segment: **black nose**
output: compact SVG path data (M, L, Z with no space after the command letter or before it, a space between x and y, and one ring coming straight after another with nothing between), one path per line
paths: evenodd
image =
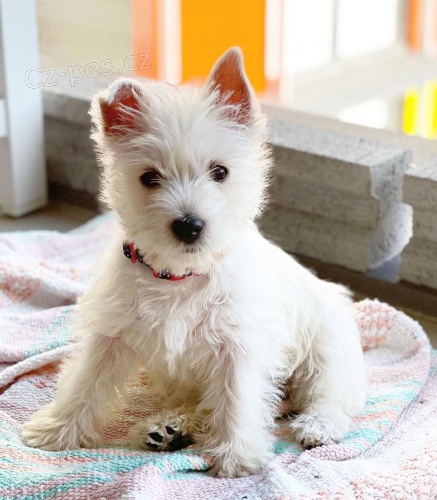
M196 241L199 237L202 230L204 226L204 222L200 218L192 217L183 217L185 218L174 220L172 223L172 230L175 236L181 241L188 243L192 243Z

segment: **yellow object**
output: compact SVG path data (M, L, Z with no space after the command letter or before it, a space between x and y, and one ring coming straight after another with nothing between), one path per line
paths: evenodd
M406 92L404 97L403 116L403 129L404 133L411 135L415 135L418 133L419 111L420 91L416 88L409 88Z
M429 137L432 139L437 139L437 82L432 82L432 88L430 91L432 94L430 105L430 112L431 116L430 121L430 133Z
M263 91L266 85L264 70L265 24L265 0L181 0L182 46L182 82L190 82L203 81L208 75L212 65L222 53L232 46L239 46L243 51L246 71L255 91Z
M422 135L426 138L432 138L435 134L434 124L435 114L437 110L435 101L437 86L436 82L432 81L425 82L423 93L423 128Z

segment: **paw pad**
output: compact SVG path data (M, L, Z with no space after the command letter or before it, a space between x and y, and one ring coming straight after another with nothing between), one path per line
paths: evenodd
M161 443L163 440L163 436L157 432L151 432L153 433L149 433L149 437L153 439L153 441L158 442L156 443Z
M129 439L133 446L152 451L175 451L186 447L193 443L190 433L189 420L186 414L178 412L168 412L168 411L157 415L153 415L146 419L139 422L132 427L129 432Z
M188 434L184 434L178 429L171 426L165 426L164 429L147 433L143 442L144 448L155 451L176 451L189 446L193 442L191 438Z

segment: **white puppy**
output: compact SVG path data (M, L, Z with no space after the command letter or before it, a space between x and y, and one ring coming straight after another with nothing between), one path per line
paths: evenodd
M178 87L158 82L121 79L94 97L91 113L95 128L93 133L103 170L103 197L117 214L120 227L106 256L100 260L94 284L78 304L77 348L62 368L55 401L40 409L22 429L25 444L50 450L72 449L99 442L99 427L117 391L139 367L146 371L151 389L162 394L166 410L134 426L130 433L134 445L153 450L178 449L194 439L213 463L211 475L234 477L257 472L272 455L274 421L282 398L288 399L290 411L299 415L289 422L298 442L310 447L340 441L348 430L352 417L363 408L365 393L363 358L358 331L351 313L351 302L346 288L322 281L260 235L253 221L263 205L271 159L267 150L265 119L260 112L244 72L241 52L233 47L220 58L203 88Z

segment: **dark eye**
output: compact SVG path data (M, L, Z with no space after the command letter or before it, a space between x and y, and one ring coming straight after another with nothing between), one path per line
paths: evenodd
M210 174L212 179L217 182L220 182L224 180L228 174L228 169L221 165L212 165L210 168Z
M162 178L160 174L155 170L150 170L141 175L140 180L143 185L147 187L156 187L160 185L160 181Z

